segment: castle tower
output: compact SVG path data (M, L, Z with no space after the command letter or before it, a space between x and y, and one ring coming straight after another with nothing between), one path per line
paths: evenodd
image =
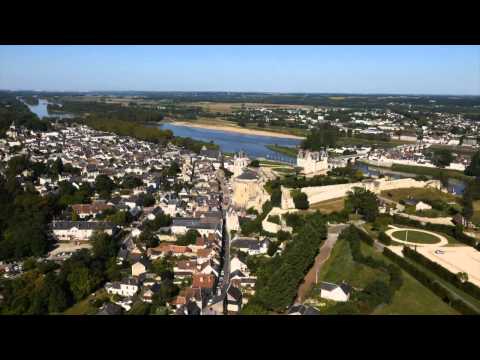
M236 177L239 176L248 165L250 162L250 160L243 151L239 151L241 152L235 154L234 157L234 172L233 170L234 175L232 176Z

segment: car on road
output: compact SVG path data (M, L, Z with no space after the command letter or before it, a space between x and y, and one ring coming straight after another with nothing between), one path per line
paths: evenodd
M443 254L446 253L442 250L435 250L435 254Z

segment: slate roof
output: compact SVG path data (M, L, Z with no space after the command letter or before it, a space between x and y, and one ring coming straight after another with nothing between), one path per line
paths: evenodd
M254 172L253 171L245 170L242 174L237 177L236 179L243 180L256 180L258 179L258 175Z
M122 313L122 307L118 305L112 303L108 303L104 305L97 314L98 315L118 315Z
M314 308L309 306L301 305L302 304L298 305L295 305L290 308L288 312L288 315L294 315L298 314L303 315L320 315L320 312Z
M54 230L67 230L75 227L82 230L97 230L112 229L114 226L114 224L110 222L93 221L53 221L51 224L51 228Z
M352 288L351 286L344 282L343 282L339 285L333 283L325 282L321 282L320 285L320 287L322 290L329 291L329 292L334 290L337 288L341 288L341 289L345 294L349 294L351 292Z

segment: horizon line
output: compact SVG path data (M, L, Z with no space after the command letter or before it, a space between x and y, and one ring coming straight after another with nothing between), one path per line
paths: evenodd
M0 89L0 91L19 92L34 92L38 93L49 92L60 92L83 93L107 93L126 92L165 93L213 93L254 94L290 95L292 94L309 95L371 95L369 96L380 95L409 96L442 96L479 97L480 94L469 94L427 93L406 93L384 92L301 92L295 91L289 92L267 91L241 91L237 90L233 91L223 90L57 90L47 90L43 89L41 90L25 89Z

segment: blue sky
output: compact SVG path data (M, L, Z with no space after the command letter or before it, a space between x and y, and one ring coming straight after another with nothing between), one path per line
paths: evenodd
M0 46L0 89L64 90L70 91L117 90L200 91L245 91L292 92L384 93L421 94L467 94L480 95L480 46L250 46L96 46Z

